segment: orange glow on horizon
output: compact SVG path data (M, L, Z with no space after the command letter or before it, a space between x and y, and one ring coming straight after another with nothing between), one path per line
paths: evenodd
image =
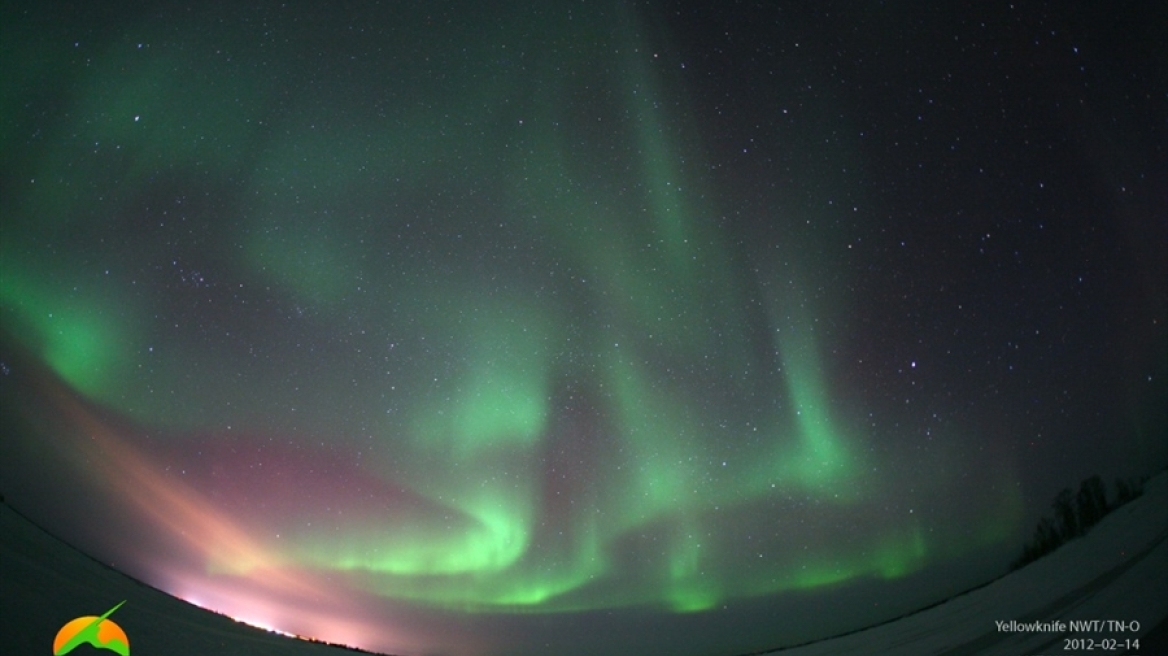
M164 467L138 450L61 385L44 382L55 407L76 431L67 451L81 473L112 490L118 501L114 503L187 547L201 560L201 567L189 568L180 561L165 560L165 554L151 555L172 594L192 604L264 630L295 638L370 649L372 641L385 645L387 628L384 624L355 620L363 615L344 589L330 588L311 573L297 568L296 563L255 538L191 486L164 473Z

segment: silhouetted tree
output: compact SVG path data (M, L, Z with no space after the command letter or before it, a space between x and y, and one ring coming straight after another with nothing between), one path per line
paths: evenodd
M1040 521L1036 530L1036 544L1040 555L1053 551L1062 541L1057 527L1054 522L1050 518L1044 517Z
M1116 499L1113 505L1108 504L1106 487L1099 475L1082 480L1077 495L1069 488L1063 489L1052 503L1053 517L1042 517L1036 527L1033 538L1024 545L1022 554L1010 566L1011 570L1018 569L1059 548L1063 543L1083 535L1112 510L1142 495L1144 482L1148 479L1115 479Z
M1063 541L1057 526L1049 517L1043 517L1037 525L1033 538L1024 547L1022 555L1012 563L1011 569L1017 569L1055 550Z
M1052 505L1058 525L1060 537L1065 541L1075 538L1081 534L1074 502L1074 496L1070 488L1064 488L1058 495Z
M1113 510L1143 494L1143 484L1148 480L1147 476L1137 479L1115 479L1115 504L1107 504L1107 488L1100 476L1095 475L1080 482L1078 494L1073 494L1070 488L1064 488L1050 505L1055 517L1043 517L1035 527L1034 536L1027 544L1022 546L1022 554L1010 564L1010 570L1015 570L1044 556L1070 540L1083 535Z
M1084 533L1090 528L1099 522L1108 510L1105 486L1100 476L1096 475L1082 481L1076 500L1078 519L1078 526L1080 533Z
M1117 497L1115 505L1117 507L1138 497L1143 494L1143 481L1139 479L1127 479L1115 478L1115 485L1117 492Z
M1122 479L1117 477L1115 480L1116 496L1116 506L1122 505L1126 501L1133 497L1131 495L1131 490L1127 482Z

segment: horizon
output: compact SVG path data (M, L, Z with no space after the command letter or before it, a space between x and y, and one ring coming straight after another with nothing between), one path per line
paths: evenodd
M937 12L895 5L682 2L365 4L342 7L163 0L141 7L0 3L0 64L12 79L0 89L0 480L7 501L85 552L166 593L256 624L335 643L429 655L543 654L548 644L602 644L611 656L662 650L680 656L745 653L868 627L980 584L1077 529L1058 492L1097 473L1106 486L1168 466L1168 237L1163 85L1165 49L1145 6L1036 8L962 3ZM1078 507L1086 524L1098 518L1091 487Z
M8 504L6 500L0 500L4 506L18 517L22 525L30 528L38 535L43 535L48 541L49 551L62 549L73 554L85 564L82 577L71 578L71 585L96 591L104 588L105 593L114 592L117 586L110 590L110 582L98 584L92 571L107 571L115 574L118 578L184 605L191 612L203 611L230 622L234 625L259 632L287 642L279 643L271 643L274 649L290 648L296 644L314 645L360 653L374 653L383 656L402 656L391 652L367 650L348 645L324 642L309 637L290 634L271 627L258 626L211 609L201 607L186 600L181 599L117 570L110 565L95 559L90 555L54 535L25 516L17 509ZM951 614L955 611L945 611L949 606L958 601L974 595L989 593L994 585L1009 577L1015 577L1021 570L1013 569L989 581L941 600L927 607L914 610L901 616L842 633L803 643L779 646L748 653L738 653L729 656L756 656L781 653L803 654L807 648L814 648L821 645L833 651L829 653L852 653L856 645L846 646L846 638L870 635L875 638L873 631L895 629L910 619L921 619L932 610L943 611L943 616L953 620ZM1143 649L1163 647L1168 637L1163 617L1156 619L1158 615L1152 608L1155 604L1144 601L1144 609L1152 614L1144 615L1144 619L1159 622L1154 631L1145 631L1142 639ZM1083 572L1087 570L1086 564L1098 561L1098 555L1086 555L1087 562L1074 564L1074 560L1067 562L1064 557L1076 549L1072 548L1058 556L1046 554L1030 565L1040 562L1050 571L1049 565L1053 565L1056 572L1078 571ZM1164 479L1168 479L1168 471L1162 471L1148 480L1153 486L1153 498L1142 504L1145 509L1149 506L1157 506L1165 493ZM1027 628L1026 623L1020 623L1016 620L994 620L999 634L1003 631L1012 633L1056 630L1037 627ZM1100 629L1094 626L1098 620L1066 620L1053 619L1049 622L1059 627L1084 625L1088 628L1072 629L1072 635L1075 630L1088 634L1098 634ZM34 589L27 588L17 577L13 577L14 589L22 589L25 595L54 598L57 605L64 599L58 594L51 594L39 585ZM164 622L177 621L186 626L190 636L189 630L195 623L192 616L186 616L172 608L164 611L160 618ZM1164 536L1162 532L1158 538L1153 538L1152 546L1140 547L1138 542L1127 543L1129 547L1142 548L1142 553L1132 555L1135 560L1142 561L1154 547L1163 552ZM1073 538L1072 543L1083 539L1084 543L1092 541L1102 540L1105 545L1118 545L1116 537L1099 536L1089 533ZM6 537L3 543L8 550L13 549L11 539L20 535L21 529L14 527L9 527L17 530L7 530L3 533ZM1131 520L1116 520L1137 527L1141 525L1154 526L1157 522L1148 522L1146 517L1141 516L1140 520L1133 525ZM167 635L166 630L145 636L148 647L157 641L158 637ZM1155 588L1146 584L1141 586L1144 592L1132 589L1123 594L1129 597L1136 596ZM953 629L960 628L965 631L986 632L988 627L975 627L953 625ZM200 624L199 632L205 632L209 635L219 635L218 631L205 624ZM5 562L22 560L21 556L27 555L9 551ZM1155 576L1163 577L1168 574L1162 566L1166 561L1161 557L1160 569L1155 570ZM910 629L906 628L899 631L920 636L921 632L920 628ZM1091 581L1097 574L1088 573L1079 575L1082 580ZM1093 594L1099 594L1097 582L1092 582L1085 588L1094 590ZM53 618L40 618L39 624L46 624L52 627ZM1152 514L1160 520L1168 519L1160 507L1161 512ZM1130 568L1133 563L1120 560L1122 570ZM37 558L41 558L48 553L41 547L37 552ZM987 602L983 600L973 603L977 607L985 607ZM1141 501L1142 493L1128 500L1128 502ZM1108 523L1112 528L1103 530L1104 533L1114 533L1114 523ZM902 648L898 653L923 653L920 649L905 652ZM237 641L246 641L242 634L230 639ZM138 602L142 600L141 593L132 593ZM1048 577L1049 573L1035 573L1040 578ZM1114 574L1109 572L1102 577L1114 579ZM1084 616L1091 617L1094 611L1086 611ZM1052 598L1062 593L1055 592L1047 595ZM1124 638L1123 630L1119 629L1118 637ZM5 601L11 602L14 598L6 595ZM1056 628L1065 635L1066 628ZM20 536L22 542L28 540L27 536ZM122 606L126 600L122 600L115 608ZM1000 624L1013 625L1004 629ZM52 557L58 560L61 555L57 554ZM1077 605L1083 604L1084 600L1080 599ZM937 622L936 618L927 621ZM39 636L42 642L45 636ZM1077 556L1081 561L1084 556ZM896 640L903 642L903 637ZM1048 557L1052 562L1046 563ZM76 572L76 568L69 568ZM30 635L26 637L36 639ZM985 636L980 640L985 641Z

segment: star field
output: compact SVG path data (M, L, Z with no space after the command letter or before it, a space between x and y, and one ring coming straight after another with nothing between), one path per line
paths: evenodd
M1148 8L1078 9L968 3L948 10L887 6L655 3L260 5L159 3L133 11L57 4L3 6L0 104L0 386L4 439L1 478L6 499L88 552L174 595L261 625L388 653L744 653L812 639L894 617L1000 575L1058 489L1089 474L1132 476L1165 463L1164 62Z

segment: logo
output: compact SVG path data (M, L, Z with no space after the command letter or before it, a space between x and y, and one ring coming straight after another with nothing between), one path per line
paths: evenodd
M122 601L99 617L89 616L79 617L65 624L58 632L53 644L54 656L63 656L82 644L86 642L96 648L110 650L122 656L130 656L129 641L124 631L115 623L107 618L126 602Z

